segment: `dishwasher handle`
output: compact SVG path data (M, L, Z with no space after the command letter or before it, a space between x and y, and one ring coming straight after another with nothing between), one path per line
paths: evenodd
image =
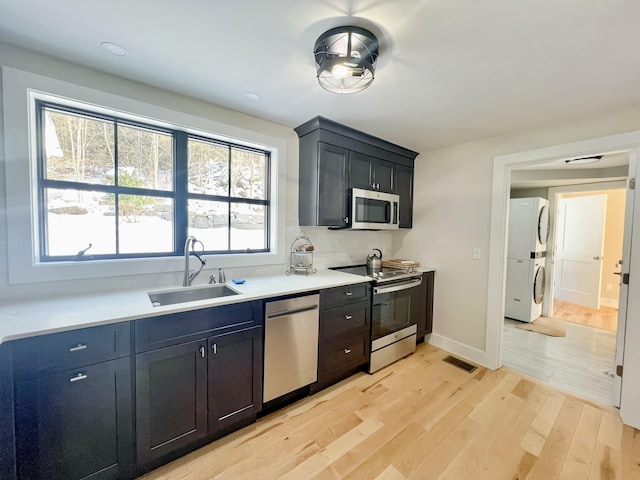
M296 314L304 312L316 310L319 308L318 305L311 305L309 306L303 307L296 309L281 311L270 313L267 314L266 318L269 319Z

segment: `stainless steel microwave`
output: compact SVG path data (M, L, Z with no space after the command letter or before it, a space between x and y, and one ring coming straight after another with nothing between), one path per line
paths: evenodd
M399 229L399 197L398 195L364 189L352 188L350 192L351 206L351 223L350 228L355 229L379 230L386 229Z

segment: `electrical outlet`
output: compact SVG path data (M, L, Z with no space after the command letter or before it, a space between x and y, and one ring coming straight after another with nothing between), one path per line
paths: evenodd
M473 259L479 260L481 257L481 249L479 248L474 248L473 251Z

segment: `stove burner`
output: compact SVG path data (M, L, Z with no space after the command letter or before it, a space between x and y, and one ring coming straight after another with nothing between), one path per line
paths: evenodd
M380 272L373 274L367 274L366 265L354 265L356 266L332 267L330 269L363 276L367 276L373 278L376 283L379 283L391 281L399 279L415 277L421 275L416 268L401 269L383 268Z

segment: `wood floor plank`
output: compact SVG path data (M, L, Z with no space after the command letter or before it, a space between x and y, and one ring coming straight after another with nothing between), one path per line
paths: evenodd
M591 469L591 465L601 421L603 412L586 404L582 410L581 415L568 451L560 474L560 478L569 480L579 478L588 478Z
M576 398L506 368L493 371L481 368L470 374L441 361L447 353L430 345L421 345L415 354L372 375L358 374L332 387L259 419L256 423L189 454L144 476L144 480L344 480L388 480L429 479L518 480L555 479L640 480L640 432L621 423L616 410Z
M530 480L547 480L559 477L576 428L584 407L584 404L570 397L566 397L563 406L551 431L527 479Z

